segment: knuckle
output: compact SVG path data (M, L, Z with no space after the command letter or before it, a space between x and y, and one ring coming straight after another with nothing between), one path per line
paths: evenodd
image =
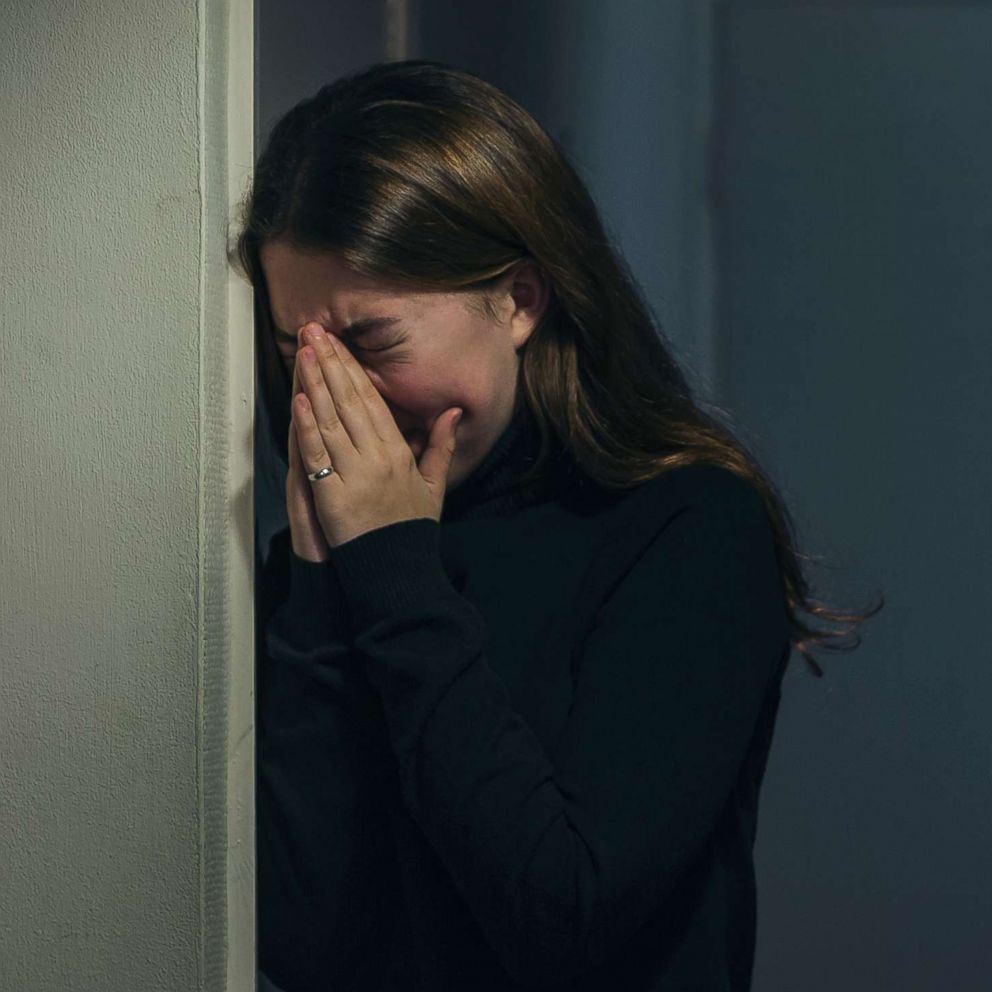
M357 387L357 395L367 404L371 406L379 397L378 392L370 380L367 378Z
M356 409L363 401L361 397L354 387L350 387L345 389L343 394L340 399L341 405L347 408Z
M343 426L341 421L337 416L332 415L321 422L319 426L321 435L327 437L332 437L336 431L340 430Z
M324 446L318 437L318 439L309 439L306 444L301 447L301 452L307 462L312 462L321 458L324 453Z

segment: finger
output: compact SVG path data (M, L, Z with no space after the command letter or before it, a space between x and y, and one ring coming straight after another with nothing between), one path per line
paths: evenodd
M327 541L321 526L310 482L307 478L300 450L300 443L295 421L289 416L289 460L290 470L287 476L287 504L292 501L296 532L299 536L299 548L293 547L299 556L314 561L323 561L327 556ZM293 363L293 389L290 402L301 394L305 395L298 371L300 363Z
M299 451L295 423L291 414L289 424L287 445L289 469L298 473L302 472L302 462ZM294 362L293 380L291 394L291 409L296 397L302 390L298 374L298 364Z
M296 436L295 425L291 420L288 439L289 467L287 478L287 512L294 527L301 521L306 507L306 498L309 494L309 486L304 478Z
M303 472L311 474L331 465L337 473L338 466L327 451L323 436L318 426L308 398L305 394L295 398L292 407L292 417L296 425L296 434Z
M291 416L288 437L289 467L290 471L300 472L302 469L302 463L299 451L295 422Z
M340 355L345 349L335 336L329 335L317 324L313 324L310 329L317 337L305 337L316 356L319 369L333 409L327 413L332 419L324 421L324 408L318 403L314 403L316 418L327 443L329 452L334 456L338 437L347 437L348 444L359 451L381 446L384 439L379 436L365 403L349 373L342 363ZM308 355L304 354L304 376L306 376Z
M298 364L294 360L293 380L291 392L291 400L302 390L302 386L299 380L298 369Z
M297 354L297 363L300 378L315 424L323 445L335 466L346 470L350 461L359 453L338 411L346 402L339 398L335 402L328 385L328 375L324 370L314 347L306 344ZM302 418L298 424L298 433L305 464L307 453L320 454L304 435ZM294 411L305 412L302 407L294 406Z
M366 415L374 433L373 441L394 441L406 445L406 441L381 394L365 370L348 348L347 344L332 335L327 335L331 340L336 362L347 375L348 382L364 405ZM351 426L345 418L345 425L351 434ZM361 448L360 439L356 439L356 447Z
M329 382L339 415L358 450L390 440L402 444L406 443L382 397L361 365L354 357L344 342L331 335L325 335L323 354L318 346L318 355L322 355L322 369Z
M291 420L288 439L289 457L289 471L287 477L287 510L290 522L293 550L300 557L312 561L322 561L328 557L327 542L318 518L309 481L305 477L295 427Z

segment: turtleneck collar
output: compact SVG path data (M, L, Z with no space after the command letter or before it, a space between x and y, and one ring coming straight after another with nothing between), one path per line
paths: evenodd
M562 447L554 438L548 460L540 476L525 485L520 478L535 464L540 448L540 434L536 421L526 403L521 398L518 408L507 426L479 465L456 489L446 494L441 519L441 524L490 516L501 516L539 499L562 464Z

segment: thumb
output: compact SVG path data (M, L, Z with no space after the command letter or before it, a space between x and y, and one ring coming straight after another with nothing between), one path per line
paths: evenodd
M459 408L454 408L454 414L449 411L436 419L431 429L427 446L418 463L418 467L424 479L433 485L445 485L449 467L456 449L456 427L464 412Z

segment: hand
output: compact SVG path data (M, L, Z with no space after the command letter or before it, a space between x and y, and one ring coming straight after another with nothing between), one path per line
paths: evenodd
M286 480L286 502L291 533L292 551L299 557L312 562L326 561L329 557L327 543L317 515L311 484L306 475L298 442L295 421L291 418L288 436L288 463L289 469ZM294 371L290 404L303 389L299 382L298 366Z
M297 466L292 491L301 531L300 546L310 560L322 561L328 556L315 540L304 510L308 505L298 495L301 484L310 487L313 509L329 549L365 533L403 520L425 518L440 520L449 469L456 446L455 426L462 410L451 407L436 419L418 463L374 384L343 343L313 323L306 326L318 336L297 351L294 381L302 384L302 392L292 395L291 454L294 431L301 463ZM314 482L305 476L327 466L335 468L332 474ZM290 511L290 482L287 478L287 500Z

